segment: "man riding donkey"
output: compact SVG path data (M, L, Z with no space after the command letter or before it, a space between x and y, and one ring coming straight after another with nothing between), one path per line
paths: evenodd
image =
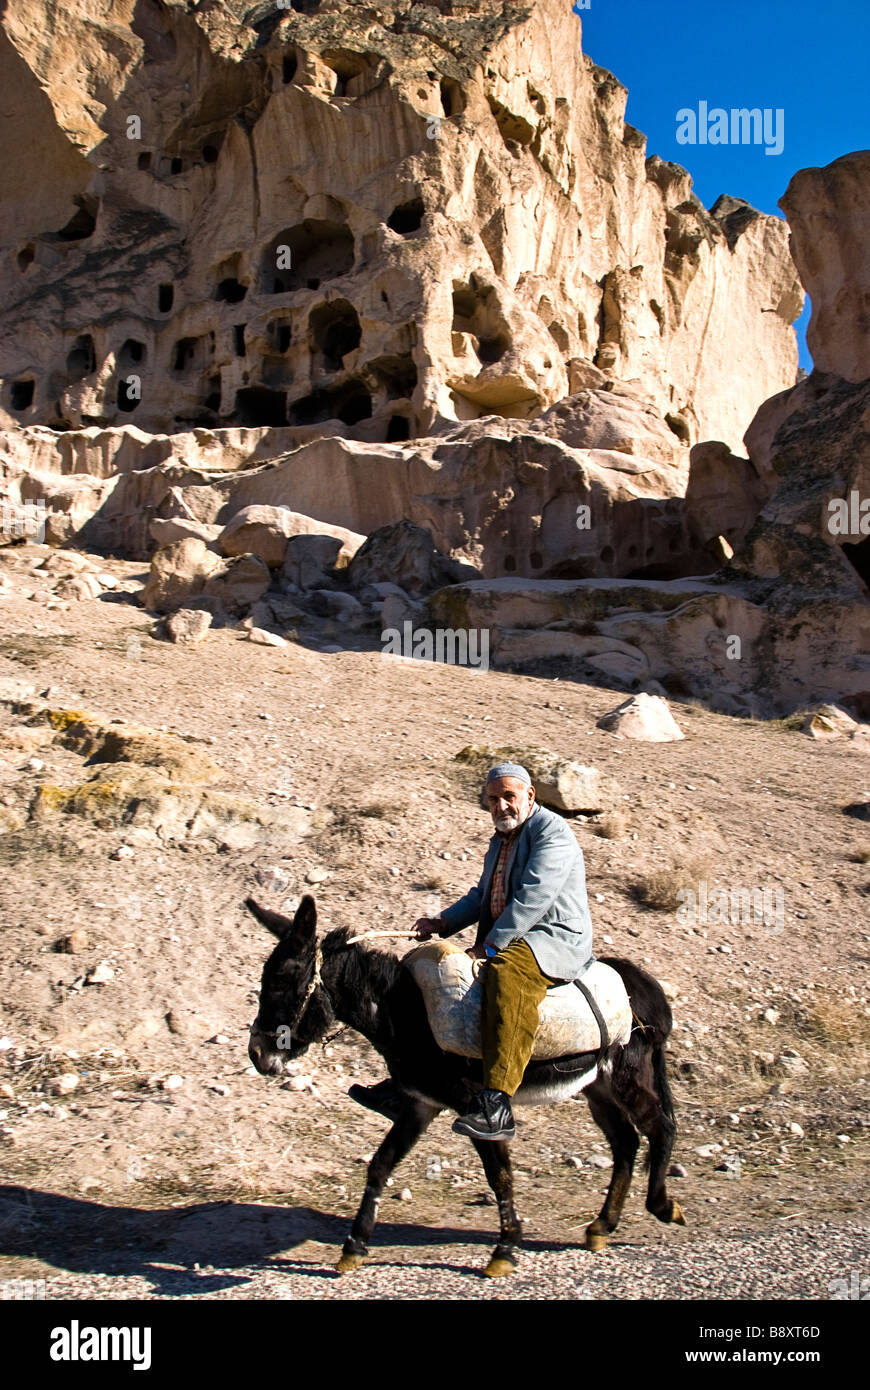
M517 763L505 762L491 769L486 779L485 796L495 828L478 885L437 918L420 918L414 926L418 940L450 936L478 921L477 940L467 955L488 961L483 975L482 1036L483 1089L475 1095L468 1110L453 1123L454 1131L481 1140L511 1139L516 1133L510 1099L518 1089L531 1056L538 1022L538 1007L550 987L576 980L592 960L592 923L588 906L583 855L571 829L562 818L538 804L529 772ZM348 1094L365 1106L395 1120L401 1105L401 1091L392 1080L370 1087L354 1085Z

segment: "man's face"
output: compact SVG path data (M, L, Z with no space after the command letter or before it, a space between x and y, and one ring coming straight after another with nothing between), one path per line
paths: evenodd
M488 782L485 790L488 807L496 829L501 834L509 834L524 822L530 813L535 801L535 792L533 787L513 778L505 777Z

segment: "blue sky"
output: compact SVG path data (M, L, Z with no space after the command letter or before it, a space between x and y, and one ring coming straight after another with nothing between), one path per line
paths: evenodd
M722 0L718 3L653 3L649 0L593 0L580 17L583 50L597 63L611 70L628 89L627 119L648 137L648 151L685 166L693 176L696 193L708 208L722 192L745 198L759 209L782 217L777 204L795 170L825 164L852 150L870 148L870 0ZM754 107L783 110L784 147L780 155L765 155L764 145L678 144L676 113L683 107L697 111L702 100L711 108ZM803 340L809 305L798 328L803 366L813 365Z

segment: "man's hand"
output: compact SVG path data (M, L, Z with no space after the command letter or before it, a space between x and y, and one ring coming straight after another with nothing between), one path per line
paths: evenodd
M483 945L479 946L474 946L467 949L466 953L472 960L482 960L487 959L487 953Z
M413 929L418 940L424 941L437 934L440 930L442 924L440 918L426 918L424 917L417 920Z

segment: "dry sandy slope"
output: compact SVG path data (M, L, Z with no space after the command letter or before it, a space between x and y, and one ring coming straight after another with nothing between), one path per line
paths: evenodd
M322 926L402 927L475 881L490 829L452 755L469 742L542 744L596 765L622 782L628 833L611 840L574 821L587 863L597 951L634 956L669 986L677 1022L671 1052L680 1127L676 1155L689 1174L672 1182L691 1224L667 1231L644 1214L641 1174L629 1201L619 1236L652 1260L701 1243L725 1238L736 1280L746 1239L866 1216L868 886L870 827L841 808L870 798L870 758L853 746L814 744L790 727L728 720L681 703L673 707L687 740L655 747L620 742L594 726L621 694L560 680L397 662L370 651L261 648L226 629L190 650L151 639L151 619L123 594L48 612L49 585L31 574L38 547L0 552L13 591L0 600L0 679L29 682L57 708L81 708L193 737L227 772L219 789L280 807L294 799L313 808L313 833L301 842L266 841L251 849L153 843L67 815L0 836L0 1030L16 1047L0 1055L1 1119L0 1271L113 1273L95 1284L95 1296L111 1296L132 1273L159 1292L158 1263L225 1265L225 1243L200 1203L226 1200L246 1216L241 1292L256 1289L253 1231L263 1225L264 1256L283 1248L277 1207L288 1208L286 1248L320 1269L339 1240L363 1186L361 1157L374 1149L385 1124L345 1098L350 1078L376 1079L380 1062L363 1041L347 1033L300 1061L316 1087L291 1092L250 1072L244 1047L269 939L241 908L248 891L278 905L296 899L312 869L331 872L315 891ZM515 1145L518 1198L546 1290L546 1249L575 1248L606 1184L606 1146L581 1103L525 1112ZM414 1267L427 1224L474 1243L465 1264L478 1265L495 1222L475 1156L442 1117L400 1170L390 1197L407 1185L412 1200L383 1206L390 1261ZM782 935L752 925L692 929L636 903L631 884L683 854L709 857L714 881L726 887L783 885L787 917ZM89 774L80 756L27 731L8 704L0 705L0 778L7 812L20 814L41 781L66 786ZM810 1066L802 1076L762 1075L752 1050L776 1053L795 1048ZM57 954L53 943L76 925L93 940L84 954ZM75 1093L58 1099L39 1088L72 1069L82 1078ZM75 989L73 982L102 960L116 972L109 984ZM178 1212L203 1232L199 1253L173 1235ZM105 563L134 592L144 576L135 564ZM741 1177L732 1181L714 1169L725 1155L740 1155ZM810 1236L787 1248L813 1265ZM170 1073L184 1078L176 1091L155 1088ZM840 1253L860 1248L844 1227ZM712 1142L722 1150L703 1158L694 1150ZM133 856L110 857L129 838ZM817 1278L806 1296L826 1296Z

